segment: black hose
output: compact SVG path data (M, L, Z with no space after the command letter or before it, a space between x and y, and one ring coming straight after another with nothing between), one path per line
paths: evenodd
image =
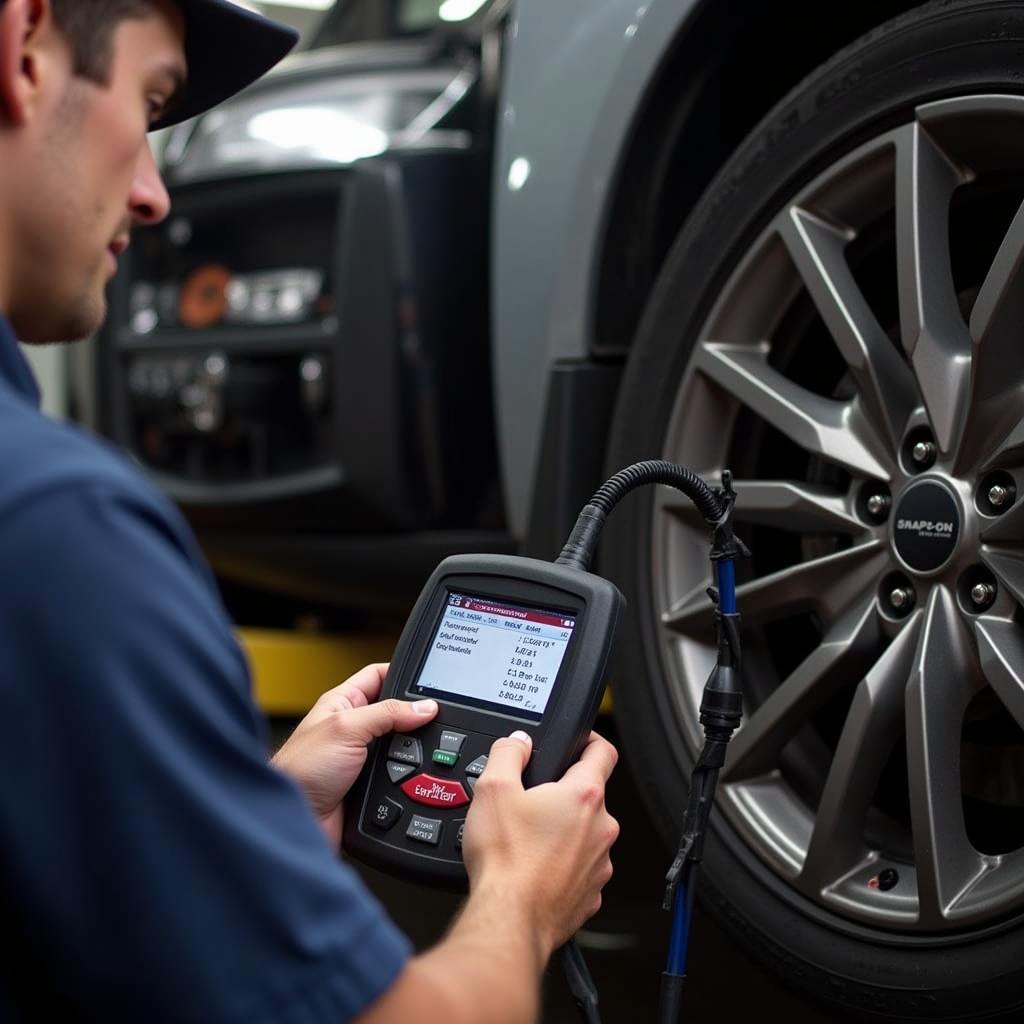
M587 571L607 516L626 493L646 484L659 483L674 487L689 496L705 520L712 526L721 523L729 508L700 477L681 466L662 460L649 460L634 464L615 474L601 486L581 512L571 534L555 563L570 566Z
M625 494L641 486L651 483L659 483L673 486L691 498L705 520L713 523L719 521L727 509L703 479L684 467L662 460L647 460L632 465L617 473L604 483L591 499L589 504L598 506L606 515Z

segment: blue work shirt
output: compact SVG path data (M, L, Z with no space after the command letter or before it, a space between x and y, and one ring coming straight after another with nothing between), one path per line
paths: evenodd
M249 671L194 538L179 513L116 451L70 426L57 424L39 413L37 384L5 320L0 320L0 784L0 1022L51 1019L67 1021L280 1024L338 1024L359 1013L391 985L409 955L409 945L350 869L335 857L297 786L266 763L266 726L252 700Z

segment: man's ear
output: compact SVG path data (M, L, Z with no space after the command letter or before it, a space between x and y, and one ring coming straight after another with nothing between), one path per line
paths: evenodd
M10 126L21 126L29 120L39 95L43 74L55 41L55 31L50 0L7 0L0 8L0 119Z

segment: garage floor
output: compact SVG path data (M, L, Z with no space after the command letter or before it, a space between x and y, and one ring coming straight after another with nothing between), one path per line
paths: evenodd
M609 786L608 807L622 824L622 834L613 852L616 873L606 892L603 910L588 924L583 952L600 991L603 1024L656 1022L658 990L667 944L668 915L660 910L661 884L669 859L649 834L644 815L633 792L626 765L621 762ZM786 990L733 945L712 920L698 911L692 932L683 1020L688 1024L723 1022L771 1017L809 1024L835 1024L839 1019L808 1005ZM426 891L366 869L360 869L364 878L419 949L431 944L442 934L456 906L457 897ZM546 983L544 1024L574 1024L579 1018L558 965L553 963ZM599 727L614 742L614 722L604 719Z

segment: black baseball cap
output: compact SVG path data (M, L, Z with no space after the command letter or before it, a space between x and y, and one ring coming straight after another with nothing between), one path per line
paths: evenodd
M294 46L300 36L295 29L254 13L230 0L176 0L185 17L185 49L188 77L182 91L166 114L152 126L152 130L171 126L208 110L253 82L281 60Z

